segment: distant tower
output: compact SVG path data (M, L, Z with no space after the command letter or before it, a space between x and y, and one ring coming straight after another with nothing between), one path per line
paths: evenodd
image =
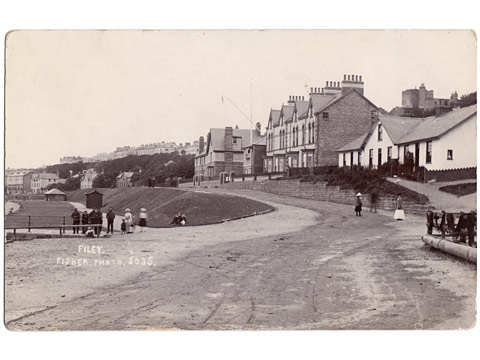
M458 102L458 94L456 90L455 92L451 94L450 101L450 105L453 106Z

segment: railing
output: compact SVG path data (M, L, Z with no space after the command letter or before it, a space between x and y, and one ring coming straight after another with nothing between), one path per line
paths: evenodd
M102 224L87 224L83 225L67 225L33 226L14 226L10 225L3 228L6 230L12 230L15 237L17 230L22 230L28 229L29 233L33 229L45 230L46 229L59 229L60 236L65 233L65 229L73 229L75 228L80 229L96 228L96 233L97 237L101 236L100 235L100 231L97 230L98 228L102 229Z
M27 228L30 233L30 228L38 228L38 226L54 226L56 227L59 222L63 226L67 226L67 218L73 222L72 218L65 216L43 215L17 215L13 214L11 215L5 216L5 225L10 227L15 226L23 226Z

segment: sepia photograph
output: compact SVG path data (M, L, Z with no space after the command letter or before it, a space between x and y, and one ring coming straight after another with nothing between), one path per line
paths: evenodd
M477 314L477 39L474 30L12 30L5 35L4 324L11 331L184 330L465 330L476 328Z

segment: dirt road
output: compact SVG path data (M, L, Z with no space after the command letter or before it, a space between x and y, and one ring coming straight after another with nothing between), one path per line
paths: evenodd
M155 229L128 237L119 235L103 239L44 239L6 244L6 323L11 330L160 329L446 329L469 328L475 325L476 266L428 248L418 239L425 231L424 219L407 216L406 222L395 222L388 213L372 214L367 212L361 217L354 217L353 207L244 191L235 191L236 195L250 196L275 206L276 212L223 224L191 228Z

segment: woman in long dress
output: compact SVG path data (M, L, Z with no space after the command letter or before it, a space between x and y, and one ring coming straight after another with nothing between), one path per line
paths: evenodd
M143 232L143 228L147 226L147 212L145 208L141 208L140 210L139 217L139 222L138 224L140 228L140 232Z
M405 218L405 216L403 208L403 199L399 193L397 200L396 201L396 209L394 215L394 219L398 220L398 221L406 219Z
M134 231L132 230L133 224L133 217L131 213L129 208L128 207L125 211L125 215L124 217L127 229L127 233L131 233Z

